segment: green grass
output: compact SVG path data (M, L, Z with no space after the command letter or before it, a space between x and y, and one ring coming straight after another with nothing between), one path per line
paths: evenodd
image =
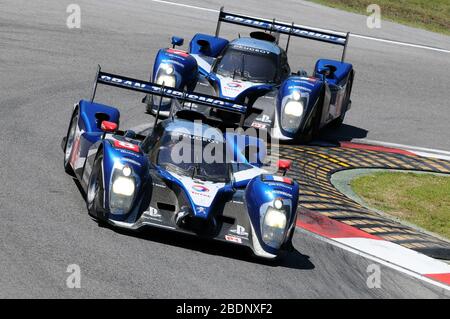
M381 9L381 14L382 20L388 20L408 25L425 29L430 31L444 33L450 36L450 0L363 0L309 0L332 7L346 10L367 15L369 15L366 10L368 5L373 3L379 5Z
M447 238L450 238L450 177L432 175L428 174L404 173L400 172L380 172L375 174L360 176L355 179L351 182L351 186L354 192L358 195L369 205L384 212Z

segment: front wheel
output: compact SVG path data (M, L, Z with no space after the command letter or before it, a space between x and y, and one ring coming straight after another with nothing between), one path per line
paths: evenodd
M99 220L103 217L104 213L103 204L104 191L103 178L103 154L99 152L99 154L94 162L93 169L89 178L86 200L88 212L90 216Z
M76 109L72 115L69 128L66 137L65 145L64 150L64 168L67 173L73 175L73 170L70 164L70 162L72 155L78 121L78 109Z
M320 122L321 112L317 109L316 109L309 123L303 133L300 133L296 140L297 141L303 144L306 144L310 142L319 135Z
M151 94L147 94L143 99L142 101L145 105L146 109L146 113L149 114L153 115L153 96Z

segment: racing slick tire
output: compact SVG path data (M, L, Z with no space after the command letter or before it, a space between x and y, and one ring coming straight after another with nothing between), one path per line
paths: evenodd
M152 106L153 102L153 98L152 95L148 94L143 98L142 102L145 104L146 112L147 114L154 115L152 111L153 107Z
M71 175L75 175L74 174L73 170L70 164L70 160L71 160L74 143L79 113L78 108L76 108L72 115L70 122L70 125L65 139L64 154L64 168L66 172L67 173Z
M96 219L100 222L104 219L103 199L104 195L103 174L103 153L104 152L100 151L97 156L95 160L93 165L93 169L90 175L86 195L86 201L88 213L90 216Z

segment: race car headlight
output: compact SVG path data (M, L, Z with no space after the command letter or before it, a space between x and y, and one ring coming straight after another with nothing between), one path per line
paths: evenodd
M304 103L300 100L288 100L286 104L284 105L281 116L281 125L283 129L289 132L294 133L297 131L300 125L304 111Z
M134 194L135 188L134 181L130 178L125 177L123 176L119 176L114 180L112 188L113 193L120 195L127 196L131 196Z
M281 245L284 239L286 230L287 220L286 213L282 210L276 209L272 207L269 207L265 215L262 227L262 238L265 243L270 247L278 249Z
M167 87L175 87L176 82L175 77L176 76L166 74L162 74L158 76L156 83L160 85L163 85Z
M168 75L172 75L174 72L174 67L170 64L169 64L164 63L160 65L160 69L161 69Z
M291 101L287 102L284 109L284 113L289 116L296 117L300 117L303 113L303 104L299 101Z
M112 185L110 191L110 200L109 204L110 208L110 212L113 214L124 214L128 213L133 203L136 188L136 184L135 177L132 176L132 171L130 167L125 166L121 169L116 169L113 175L112 181Z
M176 79L174 75L173 74L174 71L172 66L162 70L157 78L156 83L160 85L164 85L166 87L175 87L176 85ZM161 99L163 104L167 104L171 102L171 98L169 98L165 97ZM156 97L155 95L154 100L155 104L159 104L160 102L161 97ZM172 73L167 73L170 71Z
M286 226L287 221L285 213L282 211L277 209L269 208L265 216L264 221L265 226L272 228L284 229Z

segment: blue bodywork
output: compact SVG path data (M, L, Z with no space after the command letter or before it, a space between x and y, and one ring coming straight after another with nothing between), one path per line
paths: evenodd
M90 186L94 177L95 166L101 164L96 160L100 153L103 157L101 162L103 198L102 206L94 217L119 227L137 229L146 226L155 226L209 237L250 247L260 257L275 258L281 249L290 243L294 229L298 199L298 184L293 180L268 174L261 166L266 153L264 141L254 137L222 132L205 124L201 124L202 130L198 131L192 121L175 117L160 122L150 135L145 137L118 130L113 133L105 133L101 127L102 120L119 124L120 114L116 108L93 102L82 100L74 107L73 116L77 116L76 131L69 161L71 167L82 188L88 195L88 206ZM177 172L162 166L155 160L163 146L158 141L162 141L165 134L188 134L191 138L215 140L225 144L233 162L230 167L233 178L223 182L200 180L188 175L179 176ZM290 203L284 208L288 223L283 231L283 237L280 246L267 245L263 237L262 223L268 207L272 207L275 199ZM122 176L124 167L131 168L131 175L126 176L134 181L135 189L130 206L118 207L112 205L113 185L118 176ZM245 158L243 149L254 146L258 150L255 161ZM207 131L213 131L216 137L208 137ZM63 142L63 149L67 148L67 137ZM208 197L207 206L201 196ZM181 213L184 222L178 221Z
M342 124L345 114L351 107L350 97L354 74L352 64L337 60L321 59L317 61L312 75L308 76L305 71L291 73L285 50L279 46L277 40L271 40L269 35L256 32L249 37L240 37L231 41L222 37L200 33L196 34L189 43L188 51L181 51L177 54L167 54L167 49L160 50L156 57L153 69L153 81L158 81L160 65L173 63L175 70L175 87L179 89L202 92L247 105L249 109L243 126L269 130L272 137L287 140L309 138L324 126L333 122ZM226 76L218 74L217 69L232 47L254 55L255 61L266 54L273 56L279 74L275 81L254 81L236 77L232 72ZM348 39L338 34L325 34L289 27L281 23L273 23L262 19L224 13L220 11L220 21L263 29L264 24L280 33L312 39L338 45L345 45ZM300 100L308 103L298 107L303 109L302 113L292 110L292 102L290 112L299 118L282 122L284 108L294 90L301 96ZM147 112L154 114L159 102L149 96L145 101L147 105ZM170 100L165 99L161 105L162 116L167 116L171 106ZM296 122L288 127L283 125L288 122ZM252 62L243 60L242 64L248 64ZM265 69L267 65L261 64L260 68Z

